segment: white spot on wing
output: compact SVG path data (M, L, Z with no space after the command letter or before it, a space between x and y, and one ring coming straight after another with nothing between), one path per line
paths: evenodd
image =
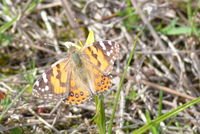
M113 60L109 61L112 63L110 64L114 64L114 61Z
M112 45L112 41L108 40L108 44L111 45Z
M48 81L47 76L46 78L46 73L44 73L42 74L43 80L46 84Z
M36 86L39 86L39 82L38 79L35 83Z
M104 45L103 41L99 41L100 46L104 49L102 50L106 50L105 43Z
M106 56L110 56L110 52L105 53L108 55Z
M49 90L49 86L45 86L45 90L48 91Z
M43 88L40 90L43 92L46 90Z

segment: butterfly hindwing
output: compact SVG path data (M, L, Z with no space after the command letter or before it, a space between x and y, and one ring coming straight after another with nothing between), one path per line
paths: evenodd
M102 73L98 70L94 68L93 71L95 75L95 81L94 79L95 83L94 81L95 85L95 89L97 93L102 93L106 91L110 88L111 84L111 80L109 76L110 75L106 75Z
M70 87L68 97L66 97L64 101L66 102L64 103L76 104L80 104L85 102L90 99L91 95L88 88L87 90L86 87L82 86L77 86L79 85L76 79L73 78L77 78L73 75L75 74L73 72L72 77L70 81Z

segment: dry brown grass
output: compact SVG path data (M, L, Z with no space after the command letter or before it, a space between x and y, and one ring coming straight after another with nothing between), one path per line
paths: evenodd
M0 113L5 112L0 124L0 133L15 133L19 131L25 133L98 133L96 126L91 120L95 113L95 105L92 101L83 105L75 106L64 104L56 106L52 103L36 100L31 96L32 84L39 74L57 60L66 55L67 49L61 45L66 41L77 42L80 40L84 42L90 29L94 32L96 40L113 40L120 43L120 58L116 63L113 72L113 89L110 93L105 95L105 104L107 125L109 121L113 104L120 78L122 74L137 34L140 33L134 57L128 70L121 94L121 97L114 121L113 133L129 133L139 128L147 122L147 111L152 120L158 118L159 100L159 92L163 90L163 97L161 113L164 114L189 101L196 99L200 94L200 62L199 58L200 54L199 28L200 16L200 2L196 0L187 2L166 0L160 1L141 1L141 0L129 2L121 0L117 1L105 0L107 1L62 1L45 0L38 3L36 7L32 8L35 1L27 1L19 0L17 1L9 1L0 3L0 87ZM193 105L193 106L179 113L176 117L170 118L162 123L156 132L171 134L174 133L200 133L199 114L199 105ZM8 23L17 16L19 16L15 23L9 25ZM14 99L23 89L27 90L18 98ZM8 106L12 106L5 111Z

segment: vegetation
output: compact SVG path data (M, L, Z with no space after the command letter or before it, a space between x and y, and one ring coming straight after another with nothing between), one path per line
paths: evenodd
M182 0L148 1L123 0L113 1L102 1L62 0L58 1L44 0L12 1L2 0L0 3L0 133L22 134L39 133L88 133L93 134L98 133L102 134L107 133L130 133L135 134L142 133L165 134L178 133L183 134L188 133L199 134L200 130L199 124L200 112L200 72L200 1L196 0L180 1ZM66 45L70 42L77 44L87 44L101 40L112 40L120 43L120 55L114 66L112 73L112 85L108 93L93 96L93 100L80 105L71 105L60 102L42 100L34 98L32 95L33 84L39 75L51 65L58 60L65 57L68 52Z

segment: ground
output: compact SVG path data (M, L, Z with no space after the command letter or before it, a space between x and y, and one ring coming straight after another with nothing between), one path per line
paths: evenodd
M69 1L61 0L56 1L52 0L29 0L27 1L20 0L16 1L2 1L0 4L0 105L0 132L3 133L71 133L111 133L109 122L112 126L112 133L140 133L169 134L178 133L183 134L200 133L199 121L200 111L199 103L200 87L200 62L199 58L200 50L200 28L200 1L196 0L156 0L158 1L148 0L144 1L138 0L120 0L116 1L106 0L102 1L68 0ZM88 102L80 105L75 105L65 104L61 102L38 99L32 96L33 84L40 75L55 62L68 54L68 49L64 44L71 42L79 44L80 40L84 45L90 31L94 32L95 41L110 40L117 42L120 47L119 55L114 65L111 73L112 85L109 91L95 97ZM116 112L113 112L113 106L116 102ZM114 119L112 123L112 113L115 113ZM115 99L119 95L118 101ZM103 113L105 109L105 118ZM146 123L147 127L143 127Z

